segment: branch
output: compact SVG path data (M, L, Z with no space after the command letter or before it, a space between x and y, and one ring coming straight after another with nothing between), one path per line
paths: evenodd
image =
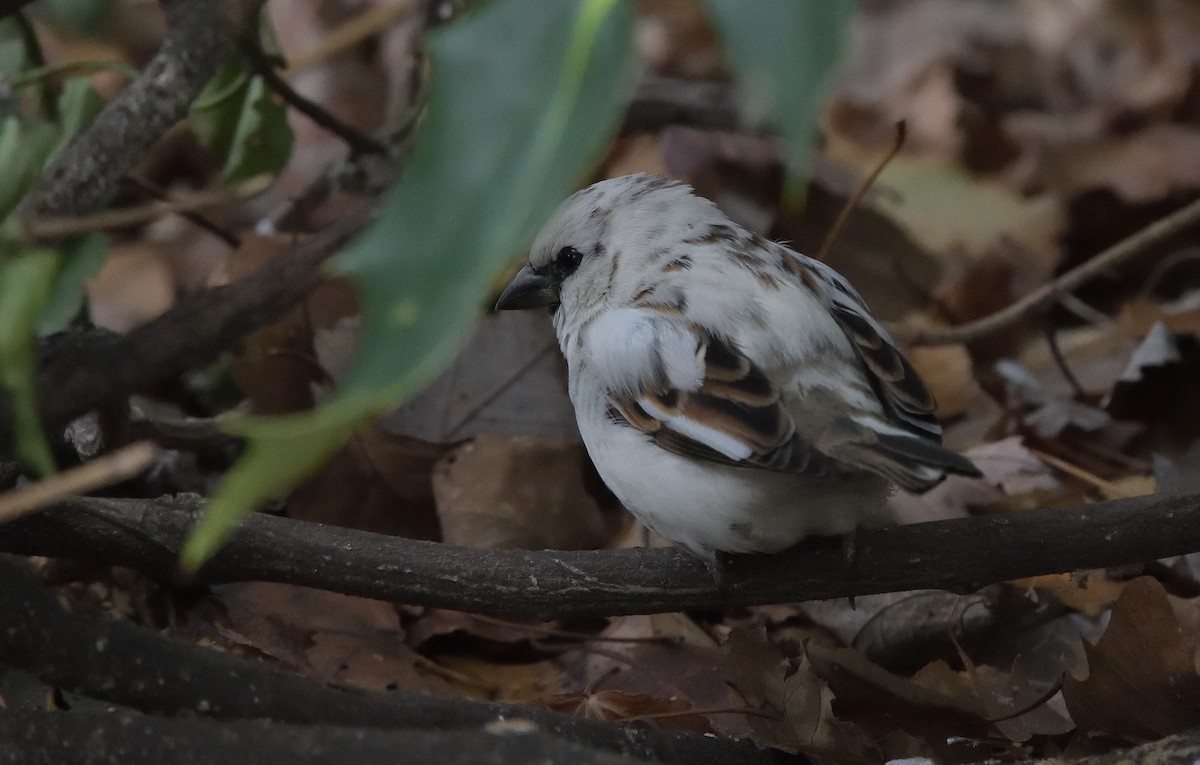
M685 125L698 128L718 130L734 130L738 128L739 116L730 87L723 83L670 78L648 77L639 84L633 100L628 107L621 130L622 134L656 131L671 125Z
M740 765L769 765L782 760L749 744L674 731L627 727L509 703L488 703L400 692L374 693L337 690L301 676L280 672L262 663L159 635L128 622L92 616L75 604L61 601L20 562L0 555L0 662L33 673L49 684L156 715L202 714L223 720L267 719L282 723L321 724L375 729L404 728L431 731L465 731L468 740L486 726L527 721L547 734L581 746L643 759L674 762L719 762ZM238 756L233 762L285 762L289 760ZM0 733L0 761L10 739ZM148 735L142 743L148 746L154 737ZM175 756L158 761L177 761Z
M229 3L206 0L162 0L168 31L161 47L136 80L105 106L95 120L66 147L43 173L41 184L23 204L23 211L39 216L77 216L95 212L108 203L115 194L122 178L136 165L167 130L185 117L191 104L224 63L233 46L226 14Z
M922 331L904 340L910 345L947 345L971 342L1016 323L1024 317L1047 307L1064 294L1069 293L1099 274L1141 254L1168 239L1200 223L1200 199L1140 230L1003 309L981 319L943 330Z
M318 125L343 140L357 154L387 154L389 150L386 144L368 136L336 117L319 105L297 92L277 70L275 64L262 48L257 30L250 30L239 38L239 47L254 72L263 78L264 82L288 104Z
M785 553L735 558L717 587L702 561L678 549L575 551L482 550L393 537L258 514L248 519L196 578L201 583L255 580L289 583L391 601L508 617L560 618L661 612L811 600L930 588L970 594L989 584L1030 576L1123 565L1200 551L1200 496L1149 496L1082 506L931 522L859 532L853 561L847 561L839 540L812 539ZM152 500L80 498L62 502L39 514L0 528L0 550L132 567L165 579L175 576L178 550L204 503L198 499Z
M297 245L291 252L277 257L241 281L186 297L167 313L123 336L98 330L57 336L43 350L39 379L41 416L48 429L55 429L101 405L149 388L214 358L235 341L273 320L284 311L301 300L318 281L320 264L346 244L365 225L365 212L348 217Z
M478 763L572 763L576 765L633 765L647 762L578 745L538 730L497 727L497 731L479 730L453 731L387 730L353 727L285 725L263 721L218 722L201 718L165 719L125 712L71 712L8 713L0 717L0 733L4 762L45 763L119 762L123 765L206 765L217 762L274 763L336 765L395 765L399 762L447 765L474 765Z

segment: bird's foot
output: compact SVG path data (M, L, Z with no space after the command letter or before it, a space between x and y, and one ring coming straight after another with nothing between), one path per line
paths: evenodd
M707 568L715 586L719 590L724 588L726 581L726 576L733 562L733 556L728 553L720 551L713 551L710 555L704 558L705 564Z
M858 538L861 527L857 525L848 533L843 535L841 539L843 556L850 574L853 577L857 565L858 545ZM851 609L855 609L855 596L851 595L848 598Z

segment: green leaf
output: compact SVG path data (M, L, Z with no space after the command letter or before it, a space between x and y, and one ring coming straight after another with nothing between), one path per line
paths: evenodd
M15 421L15 438L17 455L27 466L44 476L54 471L53 457L42 432L37 409L36 380L36 342L33 330L52 289L59 265L59 253L48 249L26 250L0 263L0 384L7 388L11 397Z
M267 86L263 78L255 76L248 81L241 114L238 120L223 174L226 182L235 183L265 174L277 174L286 164L290 156L293 142L293 133L287 121L286 109Z
M215 499L181 555L184 569L194 569L210 554L239 519L265 499L285 491L341 444L356 424L422 388L446 365L475 321L497 271L528 246L536 230L566 194L579 184L616 132L635 73L631 42L632 18L629 3L612 0L497 0L430 36L431 77L426 117L404 175L388 195L383 214L337 264L359 283L364 302L362 338L356 365L336 398L313 413L272 420L246 419L230 429L249 437L252 446Z
M15 18L10 17L0 20L0 78L10 81L18 77L28 64L28 57L25 40L18 22Z
M37 325L37 334L40 336L64 330L82 309L86 281L97 273L105 261L109 244L108 238L101 234L89 234L70 238L61 248L63 262L48 299L40 314Z
M52 154L58 141L59 131L57 127L43 123L23 123L14 116L0 120L0 166L5 169L0 175L0 218L6 217L14 209Z
M785 140L785 155L789 170L785 197L794 204L800 200L810 165L812 145L830 78L840 62L850 21L856 6L853 0L701 0L723 43L741 92L743 114L751 127L775 130Z
M243 57L239 54L232 58L193 104L190 110L190 120L193 130L202 143L227 158L221 175L228 183L236 183L265 173L278 174L290 157L293 135L286 118L286 109L269 89L261 77L248 75Z
M51 157L60 151L78 134L89 125L105 104L103 97L97 92L86 77L74 77L67 80L58 99L58 110L60 123L58 140L51 153Z
M50 0L49 11L54 23L65 26L76 34L87 35L96 35L111 15L114 7L114 0Z

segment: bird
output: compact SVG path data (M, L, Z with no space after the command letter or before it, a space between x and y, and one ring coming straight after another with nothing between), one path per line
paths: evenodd
M980 476L972 461L943 446L931 392L850 283L832 268L735 223L712 202L681 182L642 173L603 180L572 194L553 213L534 240L527 262L501 291L497 310L548 308L568 372L568 389L584 446L605 484L642 524L711 565L722 555L776 553L810 536L845 536L893 520L887 501L896 488L923 494L949 475Z

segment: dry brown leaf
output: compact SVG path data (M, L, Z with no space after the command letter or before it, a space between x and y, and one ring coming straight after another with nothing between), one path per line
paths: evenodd
M964 709L969 709L988 720L998 720L994 724L1000 732L1014 742L1024 742L1035 736L1058 735L1071 731L1074 727L1073 723L1042 701L1043 692L1031 688L1019 667L1019 662L1011 674L986 665L969 665L966 670L956 671L943 661L937 661L925 667L913 677L913 682L927 688L934 689L954 700Z
M1162 585L1148 576L1129 583L1115 603L1107 629L1095 646L1085 645L1089 672L1085 681L1068 676L1062 688L1067 707L1081 732L1095 731L1136 740L1152 740L1200 725L1200 680L1194 662L1195 644L1185 638Z
M444 669L444 678L463 695L486 700L538 704L544 699L571 692L577 688L573 678L565 672L561 661L557 658L531 661L498 661L484 657L465 653L447 653L433 657L437 664Z
M752 630L736 629L730 632L722 647L721 676L744 698L747 705L772 717L752 716L747 718L754 740L761 746L774 746L792 749L817 745L820 729L825 721L822 714L824 685L812 671L806 659L792 662L774 645L767 640L765 629Z
M295 488L287 499L288 513L293 518L418 539L440 540L441 533L434 497L432 474L435 465L448 452L448 448L389 433L373 424L360 429L316 474Z
M176 287L167 258L160 246L152 243L113 246L100 270L86 285L90 320L97 326L116 332L124 333L159 316L174 305Z
M574 441L579 439L574 414L566 389L565 367L550 322L542 311L506 311L487 315L454 361L430 386L380 421L390 431L437 443L454 443L486 432L525 436L543 436Z
M643 694L631 694L609 689L579 694L568 694L543 701L542 705L554 710L586 719L634 723L651 722L657 727L692 731L703 734L715 734L703 713L689 714L694 708L683 699L664 698Z
M720 663L720 650L715 641L688 616L677 612L615 619L600 635L609 639L637 639L638 642L603 642L603 653L583 653L577 673L585 687L595 690L614 690L660 698L676 698L687 701L693 709L739 709L745 707L743 700L722 678L716 670ZM721 735L743 738L750 734L748 716L739 714L717 714L709 717L709 724Z
M434 469L433 486L444 542L479 547L538 549L588 549L604 546L612 531L600 506L585 484L585 471L590 469L583 446L545 438L483 434L448 454Z
M965 413L975 400L985 395L974 375L971 357L964 345L949 345L933 347L917 347L908 349L905 354L929 388L937 403L937 416L941 419L949 419Z
M1088 571L1046 575L1013 580L1014 586L1041 590L1051 595L1064 605L1093 619L1098 617L1113 605L1123 590L1127 583L1112 580L1102 571Z
M440 679L418 670L416 654L404 644L398 615L392 604L290 585L270 583L243 583L217 587L213 593L225 609L225 616L216 625L228 639L281 661L294 670L323 682L345 684L375 690L402 688L415 691L445 693L449 689Z
M938 761L962 761L965 755L962 742L970 740L984 741L992 737L990 724L980 718L981 708L978 702L963 705L960 700L883 670L852 649L810 645L806 651L815 673L827 682L833 693L832 712L838 719L853 723L884 745L886 757L904 756L886 746L886 738L898 729L919 740L935 754Z

